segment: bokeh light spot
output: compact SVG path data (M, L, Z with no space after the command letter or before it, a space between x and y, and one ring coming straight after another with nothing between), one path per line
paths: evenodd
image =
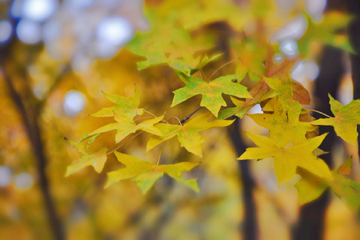
M116 46L122 47L124 45L132 39L134 35L134 31L132 26L130 22L125 18L118 16L114 16L116 17L109 17L102 20L99 24L96 31L96 35L99 40L111 45Z
M32 186L33 182L33 179L31 175L27 173L24 172L16 176L15 180L15 184L17 188L22 189L28 189Z
M79 114L84 108L86 104L86 99L84 95L80 92L72 90L68 92L67 92L64 98L63 103L63 108L65 112L68 116L75 116Z
M16 33L19 39L23 42L29 44L33 44L38 43L41 39L41 32L42 30L40 24L36 22L24 19L18 23L18 24L16 28Z
M9 185L11 181L11 171L9 167L5 166L1 166L0 169L0 187L3 187Z
M22 16L31 20L36 21L44 21L50 17L54 14L58 6L59 2L56 0L25 0L22 6Z
M9 40L11 36L12 31L12 27L11 23L7 20L4 20L0 21L0 43L3 43Z

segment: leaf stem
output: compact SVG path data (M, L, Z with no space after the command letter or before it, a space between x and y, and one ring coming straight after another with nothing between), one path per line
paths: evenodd
M222 68L227 65L235 61L236 60L238 59L236 58L224 64L214 71L209 78L209 80L210 80L212 76Z
M191 113L183 119L180 121L179 125L181 125L186 122L189 118L192 118L190 117L196 113L196 112L202 108L202 106L200 106Z
M164 147L166 143L166 140L162 145L158 158L157 162L157 166L159 166L160 160Z
M179 125L183 125L182 124L179 118L177 117L172 117L166 120L166 122L167 122L172 119L177 119L179 123Z
M118 146L109 152L105 154L108 155L112 153L118 149L123 146L127 143L134 139L136 137L143 133L145 131L142 131L138 133L129 139Z
M144 109L143 111L155 117L156 118L158 117L154 114Z
M313 109L307 109L309 110L320 114L325 116L329 118L333 118L332 117L320 111Z

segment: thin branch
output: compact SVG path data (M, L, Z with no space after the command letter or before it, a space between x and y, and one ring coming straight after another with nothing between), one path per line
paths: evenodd
M196 113L196 112L202 108L202 106L200 106L196 109L182 120L181 120L179 125L181 125L186 122L189 118L192 118L190 117Z

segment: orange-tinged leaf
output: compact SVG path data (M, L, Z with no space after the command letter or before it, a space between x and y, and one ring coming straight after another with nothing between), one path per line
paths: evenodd
M311 101L311 98L309 93L307 89L300 83L294 80L292 80L292 87L293 95L293 99L301 104L308 105L310 105Z
M353 100L348 104L344 106L338 101L336 100L329 94L331 109L334 115L332 118L320 119L313 121L312 124L319 125L329 125L333 126L337 135L346 141L352 144L357 145L357 138L358 134L357 131L357 127L360 123L360 100Z
M279 64L274 62L274 56L275 54L273 48L269 44L267 51L265 66L266 70L265 75L268 78L277 78L283 81L287 80L288 79L290 75L290 71L292 68L294 64L298 59L290 60L285 58L283 62Z
M273 59L274 55L274 52L271 46L268 47L265 64L265 78L273 78L281 80L281 82L287 82L290 77L290 71L297 59L291 60L285 59L283 63L279 64L275 63ZM246 99L242 109L244 109L259 103L264 100L265 100L274 96L274 94L268 95L272 89L265 80L264 76L260 81L256 83L254 87L249 91L253 98L251 99ZM292 80L291 83L291 88L293 93L291 98L293 99L301 104L309 105L311 100L309 92L299 83Z
M147 152L159 144L167 140L177 136L181 146L186 148L190 152L202 158L202 154L201 147L202 149L202 144L205 140L199 133L199 132L213 128L229 126L235 120L214 120L210 122L208 121L211 117L211 113L205 113L182 125L176 125L161 123L156 124L155 127L159 129L162 135L160 136L152 136L148 142L147 147Z
M190 170L199 164L199 162L183 162L174 164L164 165L156 165L152 163L144 161L140 159L133 156L117 152L114 152L119 162L123 163L127 167L108 173L109 178L106 187L123 180L130 179L134 181L138 185L144 195L149 189L150 189L157 179L158 179L164 175L162 174L166 174L185 185L191 188L195 191L199 191L196 181L196 179L186 180L182 179L182 172Z
M300 166L321 177L332 178L329 168L322 160L317 158L312 152L319 146L325 137L326 134L307 140L300 144L294 144L290 142L284 147L280 146L277 142L267 137L248 133L247 134L250 138L258 147L247 148L245 152L237 160L256 159L260 159L272 157L274 158L274 166L275 172L279 185L290 179L295 175L297 166Z
M70 140L68 140L71 145L75 146L78 150L79 152L83 154L83 156L79 158L79 159L69 166L67 168L66 176L68 176L75 172L79 171L87 166L93 166L96 172L100 173L102 170L107 158L107 154L106 153L107 149L106 147L102 148L97 152L93 153L90 153L85 150L85 146L81 145Z
M143 113L143 109L138 107L140 103L140 95L138 90L136 86L135 85L134 95L131 97L126 97L118 95L112 94L103 93L111 102L115 103L115 106L101 109L101 110L93 114L90 114L90 116L97 117L110 117L114 116L114 113L123 115L128 118L132 119L137 115L142 115Z
M270 93L271 89L264 79L261 79L261 80L254 85L254 86L249 92L253 98L247 98L242 108L243 109L253 106L259 103L263 100L266 100L263 98L269 91Z
M203 96L200 105L205 107L213 113L217 117L221 106L226 106L226 103L223 98L221 94L226 94L234 96L241 98L252 98L252 97L245 87L236 82L231 81L240 75L229 75L217 78L209 83L201 79L187 76L180 72L177 72L182 81L187 85L180 89L174 91L174 97L173 102L171 106L172 107L196 95L200 94Z
M114 113L114 119L118 122L116 123L111 123L97 129L90 133L84 135L82 139L79 141L82 141L88 138L93 136L97 136L102 133L114 130L118 131L117 132L115 138L116 143L120 142L122 140L129 135L129 134L134 133L139 130L142 130L152 134L159 135L161 135L161 132L156 128L153 125L159 122L163 119L164 116L162 116L152 119L144 121L138 124L137 124L132 120L122 115Z
M343 163L337 170L338 173L342 175L350 175L352 167L352 156L348 158L348 160Z

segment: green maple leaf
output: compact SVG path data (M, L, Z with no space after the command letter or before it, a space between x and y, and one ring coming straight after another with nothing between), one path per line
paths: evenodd
M253 147L247 148L245 152L237 160L260 159L272 157L274 158L274 169L279 185L292 178L295 174L298 166L302 167L319 176L332 179L329 169L325 162L315 156L313 152L321 143L325 137L326 134L313 138L307 140L299 144L294 144L290 142L284 147L277 142L267 137L248 133L247 134L250 138L258 147Z
M352 166L352 157L351 157L337 169L331 171L333 179L322 178L318 176L313 174L305 169L301 168L297 168L297 173L302 176L301 180L294 185L298 191L299 200L299 204L304 204L314 200L320 196L329 186L339 198L354 211L358 211L360 207L360 183L354 181L344 176L350 174Z
M181 146L186 148L190 152L202 157L202 152L201 150L202 144L205 140L199 133L199 132L213 128L224 127L232 124L234 120L231 121L227 120L215 120L210 122L208 121L211 116L211 113L205 113L182 125L176 125L161 123L156 124L155 127L159 129L161 133L161 136L152 136L148 142L147 147L147 152L159 144L167 140L177 136Z
M261 46L257 43L251 39L245 39L239 44L235 42L231 42L232 47L234 48L238 56L239 61L236 70L236 74L239 74L239 81L243 80L247 73L251 80L257 82L261 80L265 73L265 68L263 64L266 56L266 46Z
M306 133L313 131L317 128L308 122L301 122L298 120L293 121L295 122L289 123L288 116L280 104L279 101L275 101L273 108L274 112L271 114L266 113L262 114L250 114L248 115L259 125L270 130L269 133L269 138L277 142L278 146L285 147L290 141L294 144L299 144L304 142L307 140ZM300 116L300 110L296 115Z
M209 110L217 117L221 106L226 106L226 102L224 100L222 96L223 93L241 98L251 98L250 94L245 87L234 81L239 75L229 75L217 78L209 83L201 79L189 76L184 75L183 73L177 72L182 81L186 84L186 86L174 91L174 97L173 102L171 106L172 107L196 95L201 94L203 97L200 105L205 107Z
M127 136L132 133L134 133L139 130L142 130L152 134L159 135L161 135L161 132L156 128L153 125L159 122L163 119L164 116L162 116L152 119L144 121L138 124L137 124L132 120L120 114L118 114L114 113L114 119L118 122L116 123L111 123L97 129L90 133L84 135L80 142L88 138L92 137L96 137L100 134L110 131L115 130L117 131L115 138L116 143L120 142L122 140Z
M329 12L324 14L322 21L319 23L315 23L310 16L306 15L308 24L308 28L303 37L298 40L299 46L299 50L300 54L308 55L310 48L311 41L318 42L340 48L352 53L355 53L350 44L347 37L342 34L336 34L335 31L342 28L346 27L353 17L349 15L342 13L334 11Z
M191 75L203 67L209 62L219 57L220 54L209 57L207 56L200 56L194 57L194 54L202 50L206 50L214 46L209 43L209 39L202 38L192 39L189 34L185 29L177 27L175 22L173 16L159 13L160 10L148 8L146 12L147 17L153 27L147 32L137 33L135 37L126 47L129 51L146 58L146 60L138 62L138 70L141 70L151 66L160 65L167 65L178 71L182 72L187 75Z
M144 111L142 108L138 108L138 107L140 103L140 95L138 90L136 86L135 85L134 95L131 97L126 97L118 95L112 94L103 93L110 101L116 104L115 106L101 109L101 110L93 114L90 114L90 116L97 117L110 117L114 116L114 113L123 115L124 116L131 119L137 115L142 115Z
M68 140L71 145L76 147L77 148L79 152L83 154L83 156L79 158L79 159L69 166L67 168L66 176L68 176L75 172L79 171L87 166L93 166L96 172L100 173L102 170L107 158L107 149L106 147L102 148L97 152L93 153L90 153L85 150L85 146L81 145L70 140Z
M357 131L357 127L360 123L360 100L353 100L348 104L344 106L338 101L336 100L329 94L331 109L334 115L334 118L319 119L312 122L312 124L321 125L329 125L334 126L335 131L339 137L352 144L357 145L357 138L358 134Z
M123 180L130 179L134 181L138 185L144 195L149 189L150 189L157 179L158 179L164 175L162 174L166 174L197 192L199 191L196 181L196 179L186 180L182 179L182 172L191 170L191 169L200 164L199 163L189 162L183 162L174 164L164 165L156 165L152 163L144 161L133 156L116 152L114 152L119 162L123 163L127 167L108 173L109 178L106 187Z

